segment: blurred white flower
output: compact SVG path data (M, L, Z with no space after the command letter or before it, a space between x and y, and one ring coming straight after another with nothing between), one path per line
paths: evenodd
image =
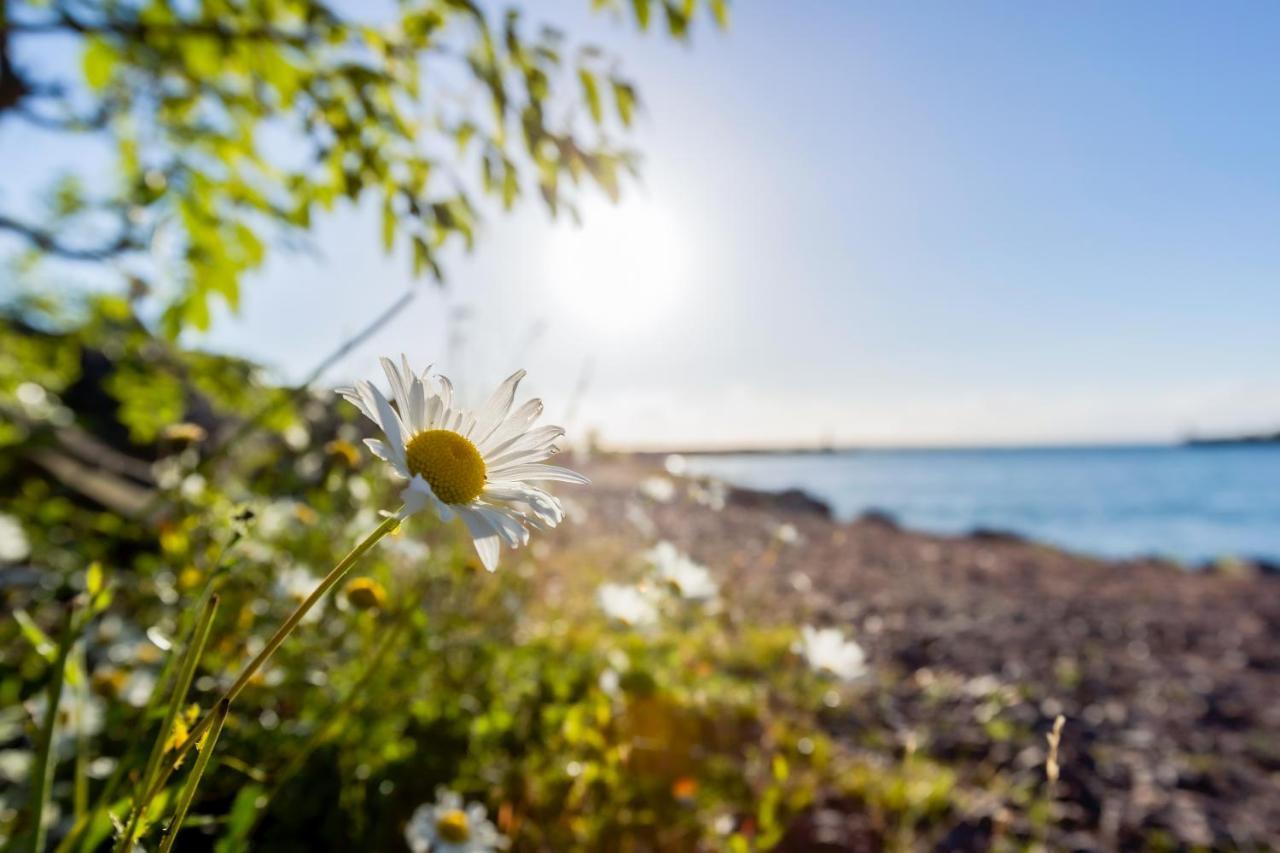
M20 749L6 749L0 751L0 779L11 784L20 784L29 778L32 765L34 761L34 753Z
M93 737L102 731L105 719L105 704L100 698L88 692L86 684L76 688L67 683L60 698L55 722L53 747L56 754L65 756L74 752L78 736ZM48 705L47 693L42 692L26 702L26 707L37 727L44 726Z
M644 508L636 502L628 500L625 512L626 519L646 538L652 538L656 533L656 526Z
M504 849L507 841L487 818L485 807L478 803L465 804L463 798L454 792L439 787L434 803L423 804L416 809L405 828L405 838L411 853L483 853Z
M723 510L726 504L728 495L728 487L722 482L715 480L708 480L702 483L695 483L690 488L690 495L695 502L718 512Z
M478 410L471 411L456 404L449 379L426 370L416 375L403 355L399 367L386 357L381 362L392 390L395 408L376 386L364 380L338 392L384 431L385 440L366 439L369 450L389 464L398 475L410 482L400 495L405 504L398 514L401 519L423 509L431 509L445 522L458 515L467 526L483 564L491 571L496 569L502 542L513 548L528 544L528 525L540 529L554 528L565 516L558 499L531 483L550 480L585 485L587 478L567 469L543 463L560 449L553 443L565 433L559 426L531 427L544 408L536 398L511 411L516 389L526 372L521 370L508 377Z
M811 626L804 626L802 630L801 650L808 663L814 670L831 674L842 680L849 681L859 678L866 673L866 660L864 651L856 642L846 639L840 630L833 628L816 629Z
M603 612L610 618L629 626L639 628L648 627L657 623L659 615L652 591L632 585L606 583L599 588L597 598Z
M4 513L0 513L0 562L16 562L24 559L30 555L30 544L18 519L11 515Z
M664 461L664 467L668 473L674 476L681 476L686 473L688 466L686 458L680 454L669 454Z
M673 500L676 495L676 487L673 481L666 477L655 475L651 475L640 482L639 489L642 495L656 502L667 503Z
M801 537L797 528L792 523L784 523L779 525L774 532L775 538L781 543L790 545L798 543Z
M671 542L663 541L646 552L644 556L654 567L657 575L661 580L674 586L684 598L697 601L703 601L716 598L718 594L718 586L712 578L707 568L697 563L682 553Z
M301 604L315 589L321 580L314 576L308 569L300 567L292 567L283 570L276 576L276 587L279 594L295 605ZM313 622L321 617L322 609L318 607L312 607L301 620L305 623Z

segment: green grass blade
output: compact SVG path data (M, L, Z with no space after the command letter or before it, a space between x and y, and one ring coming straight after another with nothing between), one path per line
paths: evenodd
M116 850L128 850L131 844L139 822L146 811L154 779L164 754L164 746L169 737L187 694L208 639L212 622L219 602L218 595L210 595L205 601L191 639L183 653L179 670L162 725L154 743L144 772L139 782L130 818L125 831L117 841Z
M52 678L48 686L46 712L39 736L38 750L32 773L32 815L33 819L31 853L40 853L44 848L45 834L43 816L51 785L55 762L52 755L53 736L57 723L58 710L64 685L68 659L73 645L76 632L75 608L72 604L67 611L66 620L53 668Z
M216 705L213 721L205 743L198 750L198 757L181 793L174 815L164 836L159 853L169 853L185 819L199 784L209 762L229 710L229 701L224 698Z

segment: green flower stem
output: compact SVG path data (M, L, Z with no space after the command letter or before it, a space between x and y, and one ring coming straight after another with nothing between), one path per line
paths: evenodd
M302 769L311 753L327 739L333 731L359 703L370 681L380 670L382 662L408 623L408 611L402 610L396 614L395 620L370 658L361 676L332 711L328 712L309 737L280 772L276 774L271 787L260 801L254 823L260 820L286 782Z
M213 712L213 720L206 742L200 750L194 766L180 796L175 812L159 849L161 853L169 853L194 798L195 792L211 758L216 743L226 719L230 703L224 698L218 703Z
M222 698L230 704L293 631L311 609L331 588L342 580L359 559L384 537L399 526L400 520L394 516L386 519L331 570L308 597L294 611L276 631L261 651L246 666ZM213 723L214 712L209 712L190 730L189 735L171 760L166 762L158 776L144 793L143 802L149 802L162 788L203 734Z
M56 727L59 706L64 686L68 660L76 633L76 609L73 603L68 607L65 623L47 692L47 702L45 716L41 727L36 760L33 766L31 787L32 795L32 838L30 850L34 853L41 853L44 847L45 835L43 815L52 781L55 762L52 752L53 735Z
M219 602L218 596L211 594L204 601L198 621L181 659L181 663L162 725L153 744L149 758L138 788L141 795L135 798L127 828L117 841L117 849L124 851L130 850L138 826L149 805L151 797L146 794L157 773L165 751L164 747L172 732L176 720L189 691L197 667L207 644L211 627Z

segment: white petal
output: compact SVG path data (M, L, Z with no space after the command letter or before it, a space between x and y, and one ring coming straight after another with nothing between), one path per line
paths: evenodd
M357 386L343 386L335 389L336 392L349 402L356 406L361 413L371 420L377 423L378 419L372 410L369 409Z
M493 430L488 436L474 441L482 455L490 448L496 447L516 436L525 432L531 425L543 412L543 405L541 400L535 398L526 402Z
M384 442L377 439L365 439L364 443L376 457L390 464L398 475L406 478L410 477L403 450L395 446L389 446Z
M527 507L539 521L550 527L554 527L564 519L564 511L559 501L548 493L536 487L518 483L495 483L485 487L484 494L488 500L509 502L518 506Z
M529 536L528 531L513 514L496 507L484 505L474 505L473 511L480 513L499 534L509 547L516 548L528 543Z
M451 409L453 400L453 387L451 382L446 376L440 375L436 377L440 388L438 394L442 402L442 409L446 412Z
M401 416L407 422L407 409L409 394L408 384L412 376L411 372L407 377L401 374L399 367L387 357L380 357L380 363L388 380L394 400Z
M411 499L411 494L413 500L424 500L425 504L434 510L443 521L450 521L454 515L453 509L437 497L427 481L420 475L414 475L409 484L401 493L401 499L408 504Z
M591 484L588 478L567 468L539 463L517 463L489 470L488 474L495 480L508 481L553 481L585 485Z
M458 507L458 513L468 528L479 556L486 569L491 572L495 571L499 560L500 544L499 536L490 523L484 516L467 507Z
M477 445L490 435L503 421L510 410L518 384L527 373L523 370L518 370L501 383L486 402L476 413L476 435L470 436Z
M406 440L404 427L400 419L388 401L377 388L366 382L362 385L372 399L382 427L390 445L396 447L403 448Z
M564 435L564 430L557 426L543 426L512 438L495 447L483 456L487 468L497 468L522 459L529 451L540 451L550 447L550 443ZM543 458L553 455L553 451L528 461L539 461Z

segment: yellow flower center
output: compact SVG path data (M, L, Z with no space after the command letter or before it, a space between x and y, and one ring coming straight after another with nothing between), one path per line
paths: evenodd
M486 471L483 459L475 446L468 439L450 430L436 429L422 432L413 437L406 446L407 465L411 474L421 475L431 487L437 498L448 504L466 504L480 496L485 483Z
M457 844L468 841L470 837L469 823L466 815L462 810L454 809L442 814L437 820L436 829L439 837L450 843Z

